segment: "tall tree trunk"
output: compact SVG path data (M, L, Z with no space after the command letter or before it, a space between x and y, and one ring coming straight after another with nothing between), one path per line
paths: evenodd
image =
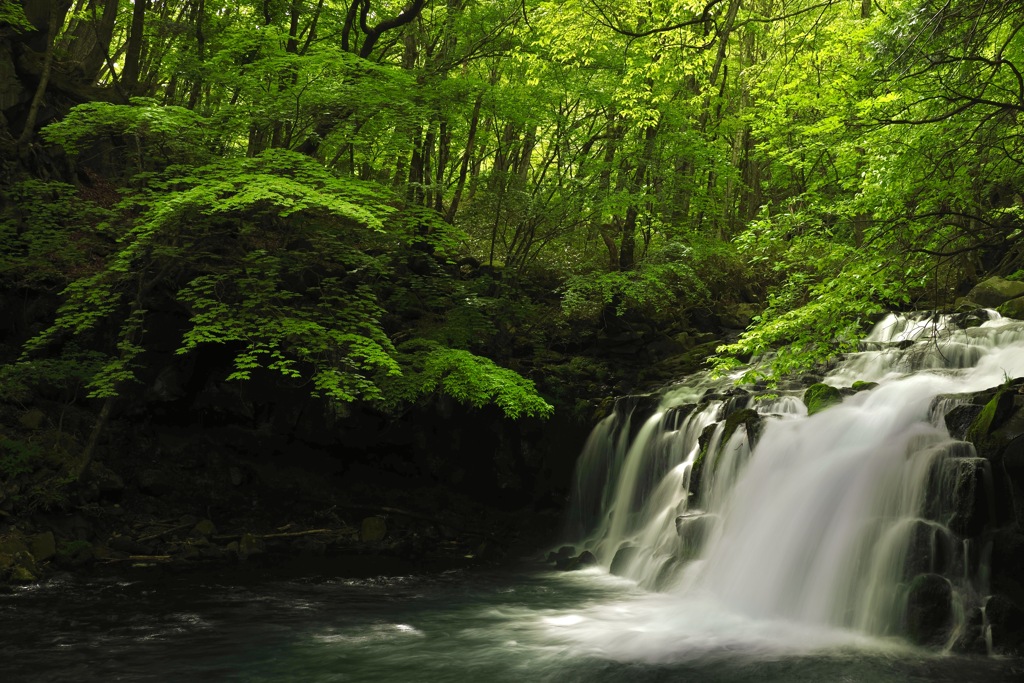
M128 96L135 95L138 88L139 78L141 71L141 61L144 42L145 14L149 4L149 0L134 0L131 26L125 56L125 64L121 76L122 86Z

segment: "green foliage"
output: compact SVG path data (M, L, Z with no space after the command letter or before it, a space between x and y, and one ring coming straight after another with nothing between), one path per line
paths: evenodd
M121 138L127 143L125 150L132 158L132 164L138 173L163 167L173 163L200 163L211 159L213 145L218 134L211 123L196 112L182 107L162 105L152 98L132 98L130 105L121 105L104 102L90 102L76 106L67 116L43 129L41 136L49 143L59 145L70 153L77 153L91 143Z
M702 304L707 300L709 293L704 283L696 277L692 269L680 260L658 263L646 263L634 271L619 271L573 276L566 280L562 304L564 313L571 318L598 321L606 309L611 308L619 317L631 312L639 312L652 317L681 311Z
M21 3L13 2L0 3L0 27L9 27L17 32L29 31L33 28L25 16Z
M13 438L0 434L0 477L7 480L20 475L32 472L44 456L44 450L37 444Z
M109 240L93 227L110 216L110 212L89 201L84 201L72 185L58 182L28 179L17 182L0 192L5 205L0 213L0 278L7 286L50 289L63 286L67 281L90 271L109 248Z
M537 394L533 382L510 370L495 365L492 361L463 350L447 348L428 341L406 343L399 347L404 365L408 368L403 376L392 380L392 389L389 393L395 400L411 402L436 394L448 395L463 403L479 408L490 403L496 404L508 418L515 419L523 416L548 417L553 413L553 407Z
M255 159L226 160L194 169L176 169L164 179L152 181L150 191L128 200L127 207L140 215L104 268L71 284L54 325L27 345L31 352L68 335L81 337L97 330L101 323L115 325L118 332L114 352L89 383L92 397L111 396L136 376L135 360L144 349L146 311L153 301L149 291L175 288L175 298L189 310L190 326L184 333L177 353L186 354L207 343L236 345L235 369L228 379L247 380L255 367L264 367L291 380L308 382L314 394L342 402L380 397L372 375L399 373L390 342L379 324L380 311L371 292L359 280L373 275L378 263L357 248L374 242L389 209L379 191L353 180L338 180L306 157L275 150ZM152 190L172 186L178 189L171 199Z

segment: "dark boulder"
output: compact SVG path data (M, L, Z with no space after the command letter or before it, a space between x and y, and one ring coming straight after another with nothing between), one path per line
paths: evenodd
M922 645L940 646L944 644L952 623L953 615L952 589L950 583L943 577L936 574L925 574L915 577L908 587L904 622L906 634L914 643Z
M954 438L962 440L966 438L968 431L979 415L982 412L983 406L975 404L963 404L955 407L945 414L944 419L945 424L951 436Z
M623 546L619 548L614 557L609 568L609 572L614 575L625 576L627 571L639 554L641 549L636 546Z
M990 597L986 603L985 610L985 617L991 632L992 646L994 651L1000 654L1019 655L1024 654L1024 609L1013 601L1002 595L997 594Z

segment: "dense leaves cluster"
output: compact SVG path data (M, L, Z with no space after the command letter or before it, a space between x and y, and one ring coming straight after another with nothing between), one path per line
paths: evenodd
M496 402L509 416L547 414L530 383L491 362L527 367L548 348L585 348L581 325L610 332L646 322L674 331L742 302L764 309L737 341L720 349L719 368L774 350L768 376L800 370L851 346L878 313L886 308L948 305L984 270L1010 274L1024 266L1020 111L1024 110L1022 20L1016 3L914 0L853 3L782 0L671 2L388 0L256 2L79 2L74 7L28 0L0 16L21 87L2 105L0 139L29 171L55 170L40 154L46 144L67 154L76 171L65 184L25 180L5 191L3 275L9 285L67 287L57 320L31 342L25 364L78 345L107 359L87 383L93 396L113 396L146 371L154 311L176 310L182 318L171 351L186 358L215 347L230 353L226 379L243 381L263 372L339 405L359 400L391 407L441 392L473 405Z

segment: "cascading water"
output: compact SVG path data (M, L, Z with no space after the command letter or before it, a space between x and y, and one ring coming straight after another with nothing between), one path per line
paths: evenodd
M963 330L950 315L887 316L863 343L861 352L848 355L823 381L844 391L843 402L808 417L798 388L770 393L733 388L731 379L714 380L701 373L655 398L619 400L613 413L597 427L580 460L570 519L571 533L609 570L658 593L658 605L669 629L679 627L687 633L664 644L668 649L697 633L735 633L734 619L764 625L757 638L782 628L808 633L836 628L872 636L907 634L917 641L949 646L986 593L985 538L963 530L978 521L966 519L964 510L985 505L986 460L976 458L971 444L951 438L942 416L961 399L951 395L982 391L1024 374L1024 324L990 313L988 322ZM915 591L950 596L957 619L939 634L915 631L908 614L909 597ZM607 650L620 646L622 631L610 624L591 635Z

